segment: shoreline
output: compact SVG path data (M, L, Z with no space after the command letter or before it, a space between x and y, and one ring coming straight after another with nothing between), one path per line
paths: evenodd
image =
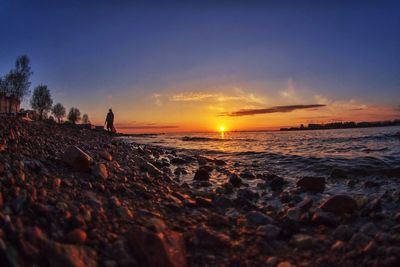
M77 127L36 122L25 122L11 118L0 118L1 133L4 141L0 151L1 200L0 222L2 226L0 260L13 266L36 263L40 266L161 266L235 266L339 266L348 265L375 266L396 266L400 261L400 191L389 187L379 196L373 194L357 196L348 193L329 196L324 193L329 183L341 183L346 188L367 188L372 192L391 183L399 183L396 179L351 180L337 173L332 177L305 177L291 181L268 171L256 173L249 172L233 173L230 166L240 163L184 153L178 150L152 145L140 145L110 138L107 134ZM179 179L183 175L194 178L190 185ZM256 190L246 185L257 181ZM223 176L219 184L212 184Z

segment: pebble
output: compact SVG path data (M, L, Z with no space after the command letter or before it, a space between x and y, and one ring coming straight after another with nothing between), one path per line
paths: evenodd
M80 229L75 229L71 231L66 235L66 239L69 243L78 244L83 244L86 240L87 236L86 232Z
M194 180L203 181L208 181L210 179L210 175L208 171L203 168L201 168L197 170L194 177Z
M273 223L273 219L270 217L258 211L251 211L246 214L246 218L249 224L252 225L265 225Z
M262 225L258 227L257 228L256 233L263 236L270 240L272 240L276 239L279 235L281 231L282 230L278 227L271 224L266 224L268 225Z

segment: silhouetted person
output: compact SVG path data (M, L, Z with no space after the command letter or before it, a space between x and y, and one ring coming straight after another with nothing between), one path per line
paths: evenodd
M105 122L107 131L111 134L113 132L114 126L113 127L114 121L114 115L111 108L110 110L109 108L109 111L106 117L106 118Z

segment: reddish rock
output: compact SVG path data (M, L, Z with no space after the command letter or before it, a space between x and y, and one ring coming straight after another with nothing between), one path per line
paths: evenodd
M103 179L107 179L109 177L109 173L108 169L106 165L102 163L101 163L99 164L98 164L94 167L93 172L96 177L99 177Z
M297 186L302 188L303 190L313 192L323 192L325 188L325 178L321 177L304 177L297 181Z
M62 156L62 160L77 171L82 171L86 172L90 171L90 167L92 160L92 158L87 154L79 148L75 146L70 146L64 153Z
M232 244L230 239L229 236L223 233L219 232L212 231L211 229L207 228L198 228L195 233L197 241L196 240L197 245L198 245L204 248L223 249L230 248Z
M46 240L43 245L43 252L48 262L49 266L66 267L97 267L97 256L96 252L92 249L84 246L62 244L57 242L51 241Z
M356 200L346 195L336 195L326 200L320 207L323 211L330 212L331 212L337 215L342 215L346 213L351 213L355 211L358 208Z
M56 178L55 180L54 178L53 185L56 189L57 188L60 187L61 183L61 179L60 178Z
M66 239L69 243L78 244L83 244L86 240L87 236L86 232L80 229L75 229L71 231L66 235Z
M103 150L99 152L99 156L104 159L108 161L112 161L112 155L108 152L109 151Z
M173 231L159 232L158 233L149 231L144 227L136 226L132 228L129 234L128 239L129 244L136 257L140 262L142 266L145 264L150 267L162 266L167 267L183 267L187 266L186 254L182 234Z

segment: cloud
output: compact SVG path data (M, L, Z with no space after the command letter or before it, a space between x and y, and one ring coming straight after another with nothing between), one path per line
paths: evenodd
M265 99L255 95L254 93L247 93L240 88L234 88L232 94L222 93L198 92L185 92L173 95L169 99L170 101L177 102L207 102L211 103L232 102L243 102L248 104L259 105L265 103Z
M324 104L313 104L309 105L295 105L281 106L277 106L269 108L259 109L244 109L232 112L228 112L220 113L219 116L230 116L234 117L239 116L244 116L261 114L278 113L282 113L291 112L296 110L311 109L316 109L327 106Z
M156 105L158 106L162 106L163 103L161 99L162 95L157 93L153 93L155 94L152 94L152 98L154 99Z
M215 97L215 95L210 93L198 92L188 92L186 93L182 93L175 95L171 96L170 100L172 101L181 102L193 101L196 102Z

